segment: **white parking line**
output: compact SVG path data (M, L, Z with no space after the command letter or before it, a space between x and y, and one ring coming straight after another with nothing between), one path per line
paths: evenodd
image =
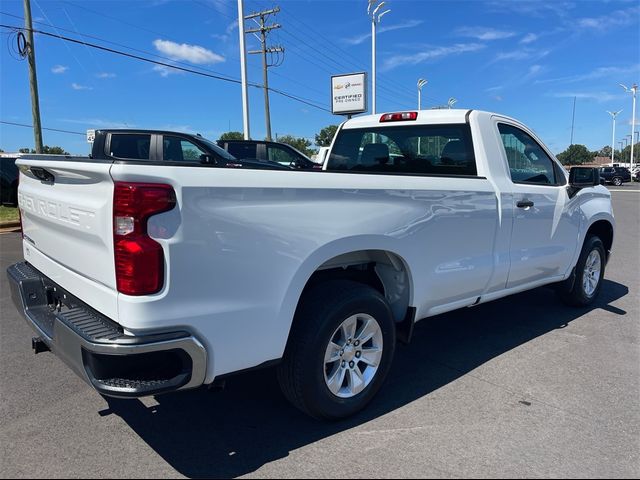
M611 189L608 191L613 192L617 192L634 193L640 193L640 190L613 190Z

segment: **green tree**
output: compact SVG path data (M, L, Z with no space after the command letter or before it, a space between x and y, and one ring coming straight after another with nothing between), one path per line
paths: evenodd
M291 135L284 135L278 137L278 142L287 144L295 148L304 154L310 156L313 152L309 147L311 146L312 142L305 138L299 137L295 137Z
M631 155L631 145L627 145L622 151L618 151L616 155L616 161L627 163L631 162L630 161ZM634 163L638 163L640 156L639 147L640 149L640 143L634 143Z
M564 165L579 165L585 163L590 163L593 159L593 154L583 145L578 144L574 144L569 146L566 150L561 153L557 155L558 160Z
M338 128L338 125L331 125L322 129L319 133L315 135L315 141L316 145L321 146L330 146L333 139Z
M56 146L49 147L48 145L44 145L42 154L51 154L66 155L70 155L69 152L65 151L62 147ZM34 154L36 153L35 149L23 148L19 149L19 153L30 153Z
M607 157L611 158L611 147L607 145L608 146L605 146L598 152L598 156Z
M230 131L224 133L220 135L219 140L219 141L232 140L243 140L245 135L241 132L234 131Z

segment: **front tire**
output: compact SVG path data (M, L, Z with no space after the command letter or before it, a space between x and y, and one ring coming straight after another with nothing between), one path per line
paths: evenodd
M293 326L283 360L278 369L278 377L283 393L292 404L315 419L334 420L350 416L361 410L370 402L382 385L390 369L395 350L395 325L390 307L384 297L376 290L366 285L346 280L334 280L316 285L304 294L296 312Z
M621 186L623 182L622 178L618 177L615 177L612 182L615 186Z
M559 294L561 299L568 305L582 307L589 305L595 300L599 293L604 275L606 259L606 255L604 246L600 238L596 236L588 236L585 240L579 259L576 266L576 274L574 282L570 290L560 290Z

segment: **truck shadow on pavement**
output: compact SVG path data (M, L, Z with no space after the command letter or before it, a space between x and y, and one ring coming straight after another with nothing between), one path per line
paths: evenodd
M290 405L281 394L273 369L242 374L228 380L226 389L222 393L200 390L155 397L158 405L147 407L140 401L108 399L109 408L100 415L115 414L123 419L140 437L180 474L194 478L234 477L253 472L266 464L288 456L291 451L367 422L421 398L457 379L492 359L553 330L563 328L595 309L603 309L619 316L627 313L609 304L628 294L628 287L605 279L597 304L589 308L579 309L563 306L550 289L541 288L472 308L460 310L428 319L417 324L413 342L408 346L399 346L388 380L374 400L365 411L348 420L334 423L322 423L309 418Z

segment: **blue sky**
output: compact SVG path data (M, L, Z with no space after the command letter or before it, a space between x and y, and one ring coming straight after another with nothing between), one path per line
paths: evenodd
M378 112L417 108L416 80L421 77L429 80L423 91L423 108L445 104L452 95L458 100L457 107L487 110L511 115L533 128L556 154L570 144L573 97L577 97L574 141L595 149L611 144L611 120L606 110L623 110L617 122L617 141L631 132L631 97L617 84L640 82L640 7L638 1L561 1L470 0L464 1L386 0L391 12L383 18L378 35ZM200 133L215 140L223 131L242 129L241 94L239 85L164 68L37 34L36 47L42 126L83 133L87 128L127 127L172 129ZM151 58L153 54L236 79L240 77L236 0L175 0L83 1L31 0L34 27ZM270 86L303 98L329 110L330 75L371 70L370 23L366 15L366 0L282 0L275 21L283 26L270 35L270 42L286 49L283 65L270 69ZM32 124L27 63L18 59L13 51L15 36L0 28L0 121ZM321 109L271 93L272 132L312 138L322 127L342 120ZM7 151L33 145L32 130L0 123L0 147ZM85 138L79 135L43 131L45 144L62 146L70 152L84 154L89 150ZM265 137L263 91L250 87L251 137ZM23 13L22 0L3 0L0 7L2 24L21 25ZM249 81L262 83L261 58L253 54L248 64ZM266 0L245 0L245 14L274 6ZM248 34L247 50L259 49L259 43Z

